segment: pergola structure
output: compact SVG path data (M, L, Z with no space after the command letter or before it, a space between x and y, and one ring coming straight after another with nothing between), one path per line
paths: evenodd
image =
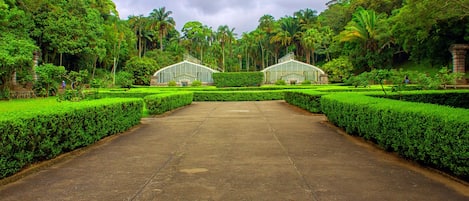
M185 60L181 62L158 70L152 77L151 82L151 86L160 85L167 85L171 81L175 81L179 85L185 86L190 84L196 80L201 81L205 85L209 85L213 84L212 74L217 71L206 66L189 61Z

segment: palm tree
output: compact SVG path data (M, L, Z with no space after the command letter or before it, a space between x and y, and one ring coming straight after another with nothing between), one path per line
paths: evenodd
M158 31L159 38L160 44L160 50L163 50L163 38L168 34L169 30L174 28L176 24L175 23L174 19L170 16L172 13L172 11L166 11L166 7L162 7L158 9L154 9L150 14L149 18L152 22L156 23L156 27Z
M309 28L305 33L304 31L303 36L301 40L302 46L304 47L306 54L306 61L308 64L312 64L315 65L315 61L314 57L315 47L318 46L319 43L322 39L321 33L315 28ZM311 57L313 57L312 63L311 61Z
M128 23L129 21L129 24L134 31L137 37L138 47L137 45L138 52L138 56L141 57L142 57L143 53L143 49L144 31L145 26L146 22L146 18L142 15L138 15L140 16L129 16Z
M253 36L255 43L259 44L260 49L261 53L261 57L262 69L266 68L265 67L265 48L263 44L265 40L266 42L266 37L267 33L260 29L256 29L255 31L251 32Z
M300 33L299 28L298 21L291 17L284 17L286 18L281 18L279 21L279 26L276 31L275 35L271 38L271 43L279 43L283 46L285 47L285 54L289 53L288 52L288 49L292 43L296 43L298 38L300 38L299 33Z
M222 25L218 27L217 34L217 38L221 48L222 54L222 69L224 72L225 68L225 48L227 44L229 44L231 49L231 44L234 40L234 29L230 29L227 25ZM230 48L230 52L231 54L231 50Z
M298 11L294 13L294 15L297 19L301 28L301 29L306 30L310 28L316 23L317 19L317 11L306 8L308 9Z
M372 51L376 51L378 48L378 40L380 35L378 27L378 17L375 12L371 10L367 10L360 8L353 14L352 19L349 23L345 28L345 31L341 32L340 37L342 42L361 42L366 50Z

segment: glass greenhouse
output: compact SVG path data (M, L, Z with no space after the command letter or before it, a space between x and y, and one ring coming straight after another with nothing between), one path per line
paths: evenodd
M208 85L213 84L212 74L217 71L208 67L185 60L185 61L163 68L156 72L152 78L152 85L167 85L171 81L175 81L179 85L185 86L190 84L196 80L201 81L203 84Z
M283 80L289 83L300 83L306 80L311 81L311 83L328 83L327 76L324 71L319 68L315 66L292 59L289 59L282 62L269 67L263 70L265 77L265 84L272 84L279 80Z

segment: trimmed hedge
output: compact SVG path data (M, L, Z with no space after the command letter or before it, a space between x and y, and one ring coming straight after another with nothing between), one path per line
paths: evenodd
M445 91L439 90L434 91L407 91L400 94L395 94L387 96L388 98L413 102L429 103L434 104L443 105L462 108L469 109L469 90L459 90L451 91L443 90Z
M354 93L337 93L323 96L321 99L321 108L331 122L345 129L347 133L358 135L375 142L384 149L397 152L402 156L433 167L443 170L460 177L469 179L469 110L465 109L422 103L415 103L372 97Z
M264 73L260 72L231 72L229 73L213 73L213 79L216 87L240 87L255 86L259 86L263 83L264 79Z
M94 96L98 98L143 98L147 96L157 94L162 92L156 91L147 91L149 92L141 91L105 91L103 92L97 92L92 93L88 92L87 96L91 96L92 97Z
M166 112L186 105L190 105L192 103L193 99L193 92L174 92L170 93L166 93L147 96L144 98L145 104L146 102L146 107L150 115L153 115L162 114Z
M57 104L60 107L46 107L35 110L3 113L0 119L0 179L18 172L24 166L43 160L53 158L62 153L70 151L80 147L89 145L97 141L106 136L125 131L135 125L139 124L142 112L143 102L141 99L101 99L101 100L77 102L75 103L65 102Z
M202 91L194 92L194 101L255 101L278 100L282 100L284 97L284 92L279 90L275 90L273 91L217 91L219 92L211 91Z
M284 96L285 101L290 104L301 108L313 113L321 113L320 100L323 95L328 94L324 92L312 91L308 91L302 90L304 91L285 91Z

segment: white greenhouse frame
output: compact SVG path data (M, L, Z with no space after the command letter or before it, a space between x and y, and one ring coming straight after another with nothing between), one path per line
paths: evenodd
M295 60L291 59L286 61L273 65L261 71L265 76L265 84L272 84L279 80L283 80L289 83L301 83L306 80L308 80L312 83L327 83L327 80L323 80L325 73L323 70L315 66Z
M218 71L205 66L188 61L185 60L179 63L171 65L161 69L154 73L152 80L152 85L167 85L171 81L175 81L179 85L187 85L191 83L196 80L201 81L205 85L209 85L213 84L213 79L212 74Z

